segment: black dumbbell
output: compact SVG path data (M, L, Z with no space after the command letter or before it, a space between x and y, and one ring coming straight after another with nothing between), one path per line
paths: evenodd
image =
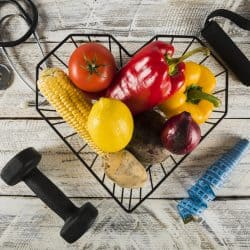
M36 168L41 159L41 154L37 152L34 148L27 148L10 160L2 170L1 177L7 184L12 186L23 180L29 188L49 207L65 221L65 223L61 230L60 234L67 242L72 243L81 237L91 226L95 220L98 214L97 209L90 203L86 203L80 208L76 207L64 194L61 190Z

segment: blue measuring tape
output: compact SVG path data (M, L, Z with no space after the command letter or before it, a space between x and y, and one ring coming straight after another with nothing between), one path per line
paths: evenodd
M250 146L250 142L246 139L242 139L228 152L223 155L222 157L209 167L202 177L188 190L189 198L186 198L180 201L177 206L178 211L184 222L186 223L198 216L199 217L203 211L207 208L210 201L214 200L216 196L214 190L220 188L241 159L247 152Z

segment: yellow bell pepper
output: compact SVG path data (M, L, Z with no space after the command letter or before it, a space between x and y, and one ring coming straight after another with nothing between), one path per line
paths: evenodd
M216 97L211 94L215 87L216 83L216 79L212 72L206 67L193 62L185 62L185 82L181 89L175 93L175 94L160 105L160 109L165 113L168 118L183 112L184 111L189 112L194 120L199 124L201 124L205 122L211 114L214 107L218 107L220 104L220 100Z

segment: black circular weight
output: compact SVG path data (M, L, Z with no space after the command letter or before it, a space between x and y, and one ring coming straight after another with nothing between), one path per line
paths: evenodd
M5 65L4 64L0 64L0 90L4 90L8 88L10 86L12 77L12 73L10 69Z
M23 180L23 179L32 169L36 168L41 159L41 154L37 152L34 148L27 148L20 152L8 162L2 170L1 173L1 177L7 184L12 186Z
M64 225L60 233L61 235L67 242L72 243L79 239L91 226L94 222L98 214L98 211L91 203L87 202L82 206L74 216L70 217L66 220Z

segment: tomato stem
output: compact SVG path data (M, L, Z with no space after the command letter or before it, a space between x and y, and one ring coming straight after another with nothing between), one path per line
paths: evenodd
M89 60L85 55L83 56L86 66L82 65L79 66L85 70L86 70L91 74L89 75L95 74L100 75L99 71L98 73L98 68L108 66L110 65L106 64L108 65L104 64L97 64L97 60L95 56L93 59L94 60Z

